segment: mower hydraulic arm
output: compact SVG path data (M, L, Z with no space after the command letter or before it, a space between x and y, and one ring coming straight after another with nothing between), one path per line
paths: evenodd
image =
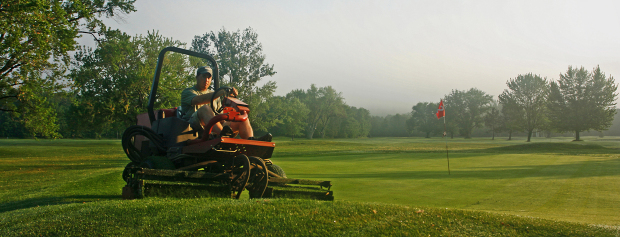
M210 119L208 123L205 125L202 140L209 140L209 134L211 134L213 126L217 123L221 121L243 122L247 120L248 118L249 109L246 104L234 98L226 98L230 105L224 108L221 114L217 115Z
M243 111L240 113L235 111L231 111L231 112L218 115L209 120L205 127L204 134L203 132L202 140L208 140L209 136L209 134L211 134L213 126L217 123L221 121L229 121L242 122L247 120L248 118L248 114Z

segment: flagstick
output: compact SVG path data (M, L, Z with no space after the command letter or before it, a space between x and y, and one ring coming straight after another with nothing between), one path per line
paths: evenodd
M447 137L446 139L447 135L445 116L445 105L444 107L444 118L443 116L444 120L444 138L446 145L446 153L448 165L449 176L451 174L450 172L449 159L448 150Z

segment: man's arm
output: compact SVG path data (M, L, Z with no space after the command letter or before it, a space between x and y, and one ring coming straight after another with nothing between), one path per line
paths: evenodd
M194 105L210 104L212 102L210 101L212 97L214 92L213 92L202 95L198 95L192 98L191 104ZM230 95L231 96L237 96L238 94L238 92L235 87L232 91ZM220 94L221 94L226 92L222 90L221 92L220 90ZM214 98L217 98L222 95L218 95Z
M212 92L206 94L194 96L192 99L191 104L194 105L198 105L207 104L211 103L210 99L212 98L214 92Z

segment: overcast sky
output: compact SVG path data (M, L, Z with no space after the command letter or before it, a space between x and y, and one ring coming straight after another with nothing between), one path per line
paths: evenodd
M122 30L131 35L145 34L150 30L158 30L160 34L190 44L194 36L225 28L230 31L252 27L258 34L268 64L274 64L277 75L263 79L275 81L278 86L276 95L283 95L294 89L307 89L313 83L320 87L331 85L344 96L348 105L367 108L374 115L409 113L416 102L436 102L453 89L464 90L474 87L496 97L506 88L506 81L520 74L533 73L556 81L569 65L586 67L589 71L598 64L606 74L616 77L620 74L620 1L416 1L260 1L138 0L135 5L137 12L124 16L124 20L106 20L108 26ZM85 35L81 42L92 41Z

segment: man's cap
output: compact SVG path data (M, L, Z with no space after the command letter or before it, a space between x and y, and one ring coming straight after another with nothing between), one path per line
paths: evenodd
M203 66L205 67L201 67L197 69L197 75L208 73L210 74L208 75L213 75L212 70L210 67Z

